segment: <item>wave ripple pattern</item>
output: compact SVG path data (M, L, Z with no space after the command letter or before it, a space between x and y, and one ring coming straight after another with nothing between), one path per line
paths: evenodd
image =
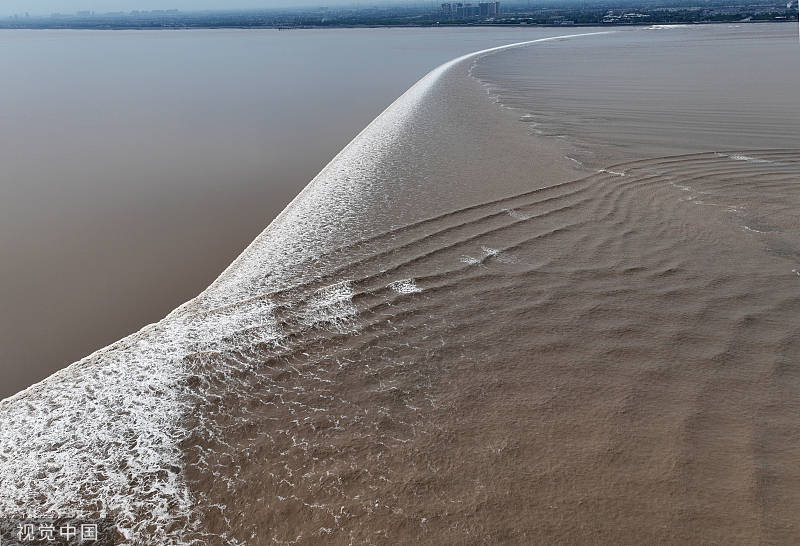
M87 357L0 404L0 515L11 517L110 517L116 519L125 544L245 543L238 529L234 537L235 500L226 505L215 501L216 488L237 493L248 476L238 461L241 446L225 443L232 431L255 435L262 431L250 414L251 407L279 406L289 413L273 418L287 428L275 431L274 441L285 446L285 453L308 452L310 445L294 427L336 431L350 423L362 427L364 435L372 434L373 416L361 413L356 401L342 401L325 391L333 381L330 370L310 359L303 367L276 368L281 351L297 351L308 357L323 340L348 340L371 326L354 303L363 297L361 285L338 272L323 274L313 266L322 256L342 254L344 243L354 240L354 220L368 212L358 196L379 191L381 159L399 137L409 113L420 106L433 83L457 63L483 55L552 38L478 51L444 64L419 81L355 138L204 293L172 312L167 318ZM295 477L286 465L274 478L286 486L283 498L291 498L298 479L310 479L308 473ZM321 511L332 529L344 514L328 504L303 504L305 510ZM407 278L397 278L394 290L383 284L383 290L404 298L418 290ZM334 402L348 407L338 415L329 413ZM312 383L314 388L291 384L297 376ZM381 392L394 392L390 382L381 384ZM337 365L346 370L349 363L344 356ZM273 369L274 374L254 373Z

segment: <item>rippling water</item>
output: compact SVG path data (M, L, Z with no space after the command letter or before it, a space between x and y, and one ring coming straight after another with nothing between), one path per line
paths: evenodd
M794 542L798 499L798 286L798 117L789 112L757 127L749 121L775 112L777 97L799 77L788 25L590 33L476 54L445 64L415 85L347 146L209 289L159 322L0 404L0 511L17 515L51 511L112 514L131 543L283 543L674 542ZM685 65L734 49L741 64L767 57L783 61L758 65L771 84L751 88L749 116L735 117L726 93L707 103L705 91L648 102L642 98L656 87L654 57L678 79ZM685 85L702 90L721 75L697 69ZM741 85L725 87L735 97L752 81L740 73ZM593 101L603 105L603 119L586 116ZM624 81L629 93L615 97L611 82ZM664 104L701 104L699 108L664 108ZM595 64L617 57L601 71Z
M496 99L527 114L526 119L537 134L566 138L585 149L577 158L587 160L599 168L616 160L718 149L797 147L800 118L793 110L800 77L797 39L792 41L792 24L657 27L617 33L610 39L598 38L571 43L551 42L536 48L519 49L475 68L474 75L486 82Z

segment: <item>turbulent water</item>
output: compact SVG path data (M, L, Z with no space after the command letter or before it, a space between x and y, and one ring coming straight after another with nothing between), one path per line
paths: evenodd
M800 502L799 346L800 230L796 217L800 171L800 119L781 103L800 81L799 50L792 27L778 25L741 28L701 27L584 33L480 52L444 64L417 83L351 142L205 292L148 328L96 353L0 404L0 514L113 516L129 544L405 543L698 542L795 542L800 536L795 521ZM758 67L761 85L753 87L750 73L720 75L732 50L737 64ZM708 99L709 85L730 79L713 101ZM659 85L659 73L672 74L672 87ZM740 98L749 95L746 115L739 115Z

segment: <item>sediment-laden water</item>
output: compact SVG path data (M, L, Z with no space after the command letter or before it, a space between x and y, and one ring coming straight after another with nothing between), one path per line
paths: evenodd
M794 542L799 501L798 332L800 157L796 114L771 117L799 75L794 29L777 25L578 33L460 58L428 74L364 130L204 293L153 325L0 404L0 513L19 516L69 512L116 517L128 543L471 543ZM759 64L761 86L752 86L749 73L733 75L716 101L707 101L707 90L720 75L714 70L692 70L692 78L665 90L651 77L656 60L679 80L686 63L722 58L732 49L742 65ZM750 93L748 116L733 116L739 96ZM581 75L594 58L618 61ZM644 108L654 85L666 96Z

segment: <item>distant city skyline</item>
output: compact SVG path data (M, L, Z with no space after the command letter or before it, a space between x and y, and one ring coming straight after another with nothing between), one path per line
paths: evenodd
M7 16L15 14L46 15L53 13L71 14L80 11L94 11L98 13L122 11L178 9L184 11L251 9L267 9L301 7L354 5L388 5L408 3L421 4L426 2L415 0L405 2L398 0L238 0L231 1L219 0L38 0L33 2L24 0L8 0L0 4L0 16Z

